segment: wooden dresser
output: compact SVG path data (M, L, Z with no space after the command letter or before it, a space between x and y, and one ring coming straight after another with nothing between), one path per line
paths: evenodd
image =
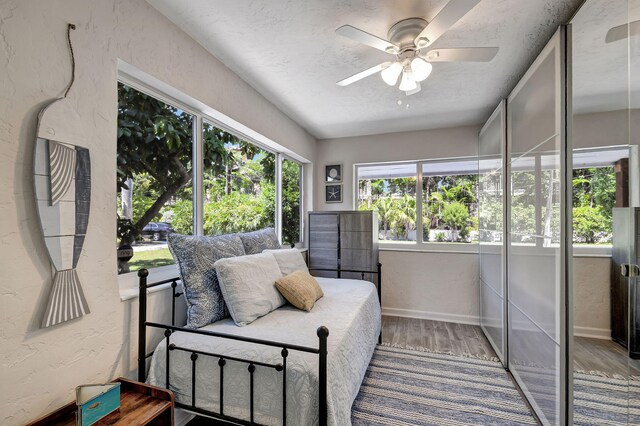
M310 271L314 276L329 277L338 277L338 273L313 269L329 269L376 270L378 261L378 222L377 213L370 211L333 211L329 212L309 212L308 229L308 240L309 244L308 257ZM343 272L340 278L354 278L359 279L363 276L359 273ZM376 282L375 276L371 274L365 274L364 278L369 281Z

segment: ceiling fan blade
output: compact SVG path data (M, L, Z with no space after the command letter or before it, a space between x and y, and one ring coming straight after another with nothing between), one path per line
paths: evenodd
M346 86L365 78L369 76L377 73L381 71L390 65L391 65L391 62L385 62L358 73L351 76L347 78L337 82L336 84L340 86Z
M640 21L635 21L630 23L614 27L609 30L606 35L605 40L606 43L610 43L621 40L625 39L630 36L640 35Z
M417 93L421 91L421 86L420 82L416 82L417 86L416 88L410 91L405 92L406 96L409 96Z
M429 62L490 62L495 57L498 52L499 48L495 47L481 47L477 48L460 48L438 49L432 50L421 56L422 57Z
M415 45L419 48L423 48L428 46L435 42L440 36L478 4L482 0L450 0L440 11L415 39Z
M390 54L395 54L399 52L399 47L388 41L349 25L345 25L335 30L335 33L355 41L369 46Z

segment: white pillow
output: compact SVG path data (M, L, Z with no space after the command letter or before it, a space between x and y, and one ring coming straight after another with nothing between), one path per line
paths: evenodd
M273 254L283 275L281 276L286 276L294 272L301 271L308 273L310 273L302 255L298 249L292 248L290 249L286 249L272 250L268 249L263 251L263 253L267 252Z
M270 252L222 259L214 263L223 296L232 318L238 326L248 325L258 318L267 314L285 304L285 300L276 288L275 283L282 275L275 257Z

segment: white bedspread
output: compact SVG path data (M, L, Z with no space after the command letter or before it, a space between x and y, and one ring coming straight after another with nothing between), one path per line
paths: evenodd
M375 286L371 282L343 279L317 278L326 296L317 301L311 312L302 311L287 305L243 327L237 327L229 317L201 329L318 348L316 329L323 324L329 329L328 348L328 424L342 426L351 424L351 406L356 396L376 345L380 329L381 314ZM290 350L287 362L287 425L318 425L318 355ZM171 335L171 342L179 346L274 364L282 362L280 349L266 346L181 332ZM254 378L255 422L266 424L282 424L282 373L269 368L257 367ZM249 420L249 375L246 364L228 360L224 370L224 414ZM201 355L197 361L196 406L219 413L219 374L218 359ZM179 403L191 404L191 366L190 353L173 350L170 359L170 387ZM158 346L152 358L148 379L149 384L165 387L165 344L164 339Z

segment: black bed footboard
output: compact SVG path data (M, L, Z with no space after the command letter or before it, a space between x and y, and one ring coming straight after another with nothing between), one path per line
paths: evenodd
M153 353L146 353L146 338L147 326L164 330L166 348L165 387L169 389L171 380L170 373L170 354L174 351L190 352L192 389L191 404L185 404L176 401L175 406L200 414L218 419L231 424L256 425L254 421L254 374L256 367L270 368L282 373L282 413L283 425L287 424L287 358L290 351L306 352L318 355L319 363L319 424L323 426L327 425L327 342L330 330L323 326L317 328L318 348L309 347L215 332L206 330L185 328L175 325L175 300L183 294L176 290L179 277L150 284L147 284L148 270L142 269L138 271L139 281L138 376L138 380L144 382L146 378L146 361ZM177 331L234 340L280 348L282 361L276 364L265 363L253 360L227 356L225 354L201 351L175 345L171 341L171 334ZM247 364L247 372L250 376L249 406L250 420L241 419L230 416L224 414L224 368L228 360ZM214 357L218 359L220 383L219 396L219 412L214 412L197 407L195 403L196 399L197 362L200 356ZM172 320L171 325L147 321L147 290L160 285L171 284L173 294L172 301Z

